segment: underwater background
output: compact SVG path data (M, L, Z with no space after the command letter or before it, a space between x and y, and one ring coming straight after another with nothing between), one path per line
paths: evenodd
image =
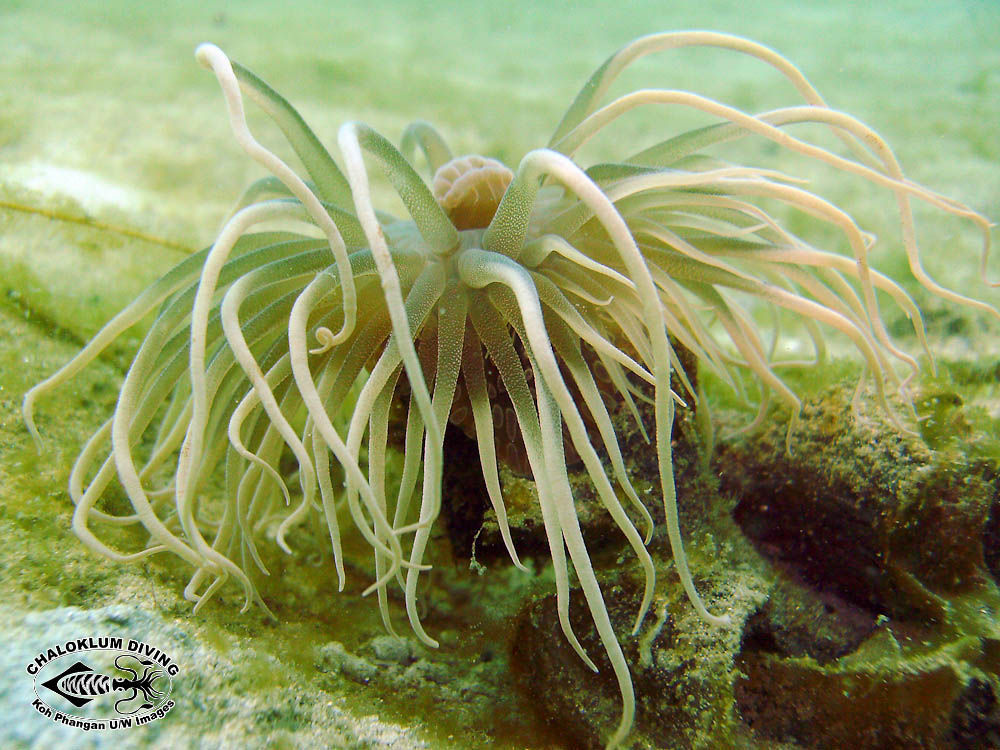
M38 407L45 452L36 453L19 414L23 391L56 369L139 291L189 253L210 244L244 186L263 175L233 141L217 84L192 58L196 44L211 40L286 96L328 145L344 120L362 120L393 140L416 118L434 122L458 153L482 153L514 166L526 151L543 145L588 74L634 37L660 30L710 29L740 34L775 48L798 66L830 103L870 124L892 145L907 176L1000 221L1000 2L547 2L294 2L60 2L0 0L0 634L0 747L248 747L523 748L599 747L617 713L615 689L576 664L545 604L553 585L539 556L535 576L518 575L500 555L470 572L467 555L439 539L429 621L443 645L435 652L387 636L357 574L340 594L321 536L304 536L294 557L272 552L272 576L259 584L279 622L254 609L243 614L235 586L194 616L182 595L185 573L166 557L124 567L94 556L72 535L66 481L80 444L112 408L131 352L128 341ZM847 414L858 363L848 359L801 378L808 403L790 455L784 451L785 416L755 433L721 441L708 469L683 445L677 457L683 528L696 578L710 580L743 627L722 637L695 624L666 561L654 615L629 654L641 706L633 747L909 747L986 748L1000 746L999 488L1000 324L929 296L911 280L898 241L881 245L873 262L911 291L924 312L940 373L917 384L922 439L903 438L878 421L857 428ZM175 655L181 665L171 715L140 730L98 734L61 727L35 714L26 663L51 644L103 632L139 637ZM714 50L688 50L646 57L620 83L694 90L753 112L792 100L791 88L763 64ZM932 211L916 212L926 268L942 284L998 306L1000 293L981 284L975 232ZM817 169L826 196L850 208L864 229L892 237L892 196L851 195L857 184ZM657 118L691 117L665 110L625 120L620 143L604 141L586 152L592 161L654 143ZM634 611L630 571L616 574L617 547L603 550L608 607L626 620ZM712 383L721 426L746 421L721 385ZM283 155L276 130L249 106L250 127ZM781 168L786 155L751 146L748 160ZM379 203L394 209L388 187L375 185ZM641 447L630 468L643 471ZM528 493L511 480L507 494ZM995 258L987 277L1000 278Z

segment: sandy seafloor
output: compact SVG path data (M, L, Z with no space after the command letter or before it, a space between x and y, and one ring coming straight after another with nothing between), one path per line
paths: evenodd
M513 717L499 733L487 725L488 707L441 713L433 702L407 704L350 680L295 683L314 661L298 645L342 641L350 648L382 633L372 603L359 599L360 582L336 599L327 580L323 602L311 601L302 564L289 565L297 597L276 626L256 614L240 615L235 591L195 616L180 596L184 578L163 563L154 572L110 564L85 550L69 531L68 470L81 442L113 402L122 361L100 361L86 377L39 405L47 452L37 458L18 414L23 390L58 366L140 289L190 252L209 244L243 186L264 174L233 143L216 82L192 58L196 44L212 40L290 99L327 145L345 120L363 120L395 141L410 120L435 122L457 153L480 152L514 164L528 150L543 144L580 85L609 54L635 36L659 30L701 28L739 33L776 48L797 64L830 102L871 124L892 144L907 175L1000 221L1000 4L993 2L687 2L401 2L397 3L257 2L61 2L0 0L0 520L1 746L203 746L531 747L532 726ZM199 662L174 714L148 730L104 737L58 730L33 712L22 661L47 643L122 621L160 636ZM694 89L752 111L796 102L793 89L763 65L716 49L663 53L641 61L617 90L641 86ZM917 218L929 273L955 288L998 305L1000 294L980 284L975 232L955 220L921 208ZM909 285L932 319L945 308L908 281L890 199L821 169L809 172L868 229L884 238L874 263ZM967 325L930 326L937 347L955 360L995 357L1000 353L1000 325L954 309L948 319L967 316ZM589 160L634 152L679 123L703 121L667 109L625 120L615 137L596 142L584 153ZM463 592L495 625L512 606L498 590L508 586L504 573L494 571ZM250 123L269 144L280 144L275 131L254 111ZM991 416L998 417L996 387L982 394ZM382 205L395 208L384 185L376 184ZM778 169L795 160L773 153ZM990 278L1000 277L1000 263L991 263ZM750 146L753 159L771 152Z

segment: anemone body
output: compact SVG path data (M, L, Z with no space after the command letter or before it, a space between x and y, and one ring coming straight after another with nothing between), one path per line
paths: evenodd
M256 599L252 568L266 572L256 543L271 529L283 550L295 525L318 521L327 527L342 588L341 522L346 520L373 548L376 595L386 627L393 630L386 590L401 586L410 627L425 644L437 645L420 623L416 604L425 549L440 509L443 438L449 420L476 438L488 495L513 564L520 566L506 520L498 466L504 462L534 477L555 576L559 619L566 638L593 669L568 622L571 565L622 691L623 715L607 744L620 745L632 726L635 702L629 670L614 631L577 521L566 456L577 458L646 574L646 586L635 624L637 630L653 596L653 563L646 549L653 521L632 486L608 410L610 399L620 399L656 448L668 536L676 568L693 607L707 622L724 626L729 618L710 614L694 589L679 532L669 438L675 407L704 401L681 366L668 334L694 354L699 364L757 404L761 420L773 396L797 412L799 400L778 374L781 367L811 363L778 360L745 302L759 299L797 314L822 360L826 332L846 334L865 362L865 378L885 412L905 429L885 400L891 386L904 390L918 363L891 340L882 321L876 291L904 310L924 344L919 310L901 286L869 265L872 238L845 212L790 177L765 168L730 164L710 155L714 145L745 138L763 139L896 195L902 241L915 277L930 291L958 303L996 310L937 285L921 268L909 202L919 199L981 227L987 251L990 225L971 210L906 179L887 144L868 126L828 106L797 69L775 52L743 39L706 31L643 36L608 59L582 88L547 147L528 153L515 169L476 154L455 158L437 131L421 121L406 129L400 149L362 123L347 123L338 134L341 168L287 101L212 45L199 46L196 58L218 78L236 141L271 174L249 188L213 246L183 261L105 326L76 358L25 396L24 413L32 433L34 401L79 371L125 330L153 312L155 318L123 383L116 410L85 446L70 476L74 531L93 550L123 562L170 550L194 569L185 595L200 606L229 578L242 585L248 605ZM754 115L689 92L643 88L603 104L609 85L636 57L685 46L713 46L761 59L796 86L804 103ZM573 158L580 147L634 107L688 107L718 119L712 126L673 135L642 151L584 169ZM283 131L307 171L304 177L255 140L243 116L244 95L264 109ZM820 249L788 230L761 206L777 204L836 230L849 253ZM94 530L104 524L141 524L149 532L149 545L134 551L113 550ZM371 164L383 171L410 214L400 219L375 209L368 181ZM402 475L387 481L390 413L401 398L406 406ZM838 149L795 138L787 128L803 121L827 126ZM97 506L106 489L117 480L135 512L114 516ZM280 465L286 452L295 458L298 486L289 487ZM654 423L643 425L637 401L652 403ZM418 150L430 169L425 180L414 167ZM670 391L672 371L684 390ZM277 220L288 228L263 232Z

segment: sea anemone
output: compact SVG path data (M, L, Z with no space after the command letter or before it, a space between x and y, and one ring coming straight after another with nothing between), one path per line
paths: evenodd
M845 333L864 361L864 375L884 413L906 430L887 400L892 385L903 395L919 363L890 338L878 308L879 290L911 319L918 341L927 348L919 310L904 288L868 263L874 240L848 213L802 185L803 181L771 169L727 163L706 152L725 142L756 137L895 194L903 243L915 279L937 296L997 314L994 308L938 286L921 267L910 204L916 198L981 228L985 269L990 224L969 208L906 179L888 145L868 125L829 107L794 65L767 47L722 33L686 32L643 36L612 56L589 79L560 122L548 147L528 152L513 171L497 160L475 155L454 157L441 135L424 121L407 127L399 149L365 124L349 121L338 132L342 169L284 97L210 43L198 47L196 59L218 77L236 141L272 175L250 186L213 245L180 263L109 322L75 358L24 396L24 417L34 436L34 401L80 371L127 329L156 314L124 380L114 413L89 439L72 469L73 529L88 547L116 561L134 561L169 550L195 570L184 594L199 607L229 578L263 606L250 575L254 566L267 573L256 543L267 529L286 552L292 527L314 519L327 526L341 588L345 584L340 523L346 515L374 552L374 591L386 626L393 630L386 589L401 585L410 626L424 644L437 645L419 621L416 595L431 530L441 508L442 450L448 421L475 437L486 487L506 549L518 567L499 480L500 462L533 476L555 576L558 615L565 637L593 670L569 621L570 562L620 687L624 708L608 747L621 744L633 724L635 701L631 679L581 533L566 460L577 456L600 501L630 545L645 573L645 591L634 622L637 631L653 595L652 518L633 487L608 407L621 404L655 445L667 532L676 569L692 605L707 622L725 626L729 617L710 614L695 591L679 533L671 453L671 431L676 405L707 404L676 352L684 346L703 367L757 405L760 420L774 395L796 413L800 401L776 371L799 362L782 361L761 334L751 304L758 300L793 312L815 344L817 364L823 357L825 328ZM641 88L604 104L609 87L627 65L646 54L688 46L717 47L759 59L781 73L801 94L804 104L753 114L687 91ZM580 167L573 154L631 109L665 106L704 112L716 123L670 137L616 162ZM307 181L253 137L244 116L244 95L258 104L284 133L308 174ZM374 208L368 164L378 164L410 215L402 220ZM102 541L91 526L142 524L150 539L141 550L121 551ZM852 255L815 247L772 215L775 207L822 235L831 227ZM400 399L405 407L402 469L389 481L390 422ZM793 135L788 126L816 123L831 131L843 154ZM123 516L98 503L116 477L133 508ZM289 486L288 451L297 465L297 489ZM419 151L432 176L425 181L414 166Z

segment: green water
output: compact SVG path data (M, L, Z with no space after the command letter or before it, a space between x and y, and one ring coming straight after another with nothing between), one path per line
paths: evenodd
M149 584L137 567L126 573L85 551L70 532L66 479L80 443L113 402L132 339L38 408L47 452L37 457L19 417L20 394L66 359L137 292L188 253L209 244L244 185L264 175L234 144L216 82L192 58L196 44L210 40L263 77L294 104L324 142L331 146L343 121L364 120L396 142L407 123L420 118L438 125L456 153L481 153L514 165L527 150L545 145L561 114L589 73L617 48L638 35L661 30L700 28L738 33L772 46L794 61L832 104L871 124L894 148L907 175L1000 221L1000 4L993 2L788 3L771 0L760 2L469 3L465 2L333 3L308 0L279 11L275 2L84 3L0 0L0 398L0 529L4 529L1 626L57 605L94 606L130 600L136 588L148 586L172 618L207 642L232 643L239 602L213 609L198 626L176 595L184 583L162 569ZM791 87L765 66L714 49L657 54L625 75L616 92L640 86L693 89L752 112L797 102ZM358 638L363 629L380 627L368 601L331 613L310 601L285 636L247 616L263 657L247 666L246 680L274 690L272 659L309 666L294 644ZM960 368L989 372L984 363L1000 354L997 322L927 299L909 277L897 239L881 247L876 263L925 302L933 344ZM960 223L920 209L917 216L926 266L935 279L998 306L1000 294L979 283L976 235ZM704 123L687 112L663 109L627 117L612 138L599 139L584 150L585 161L620 157L657 141L657 127ZM430 704L406 707L388 697L382 709L347 696L352 711L387 715L437 746L463 747L461 714L453 712L439 728L425 720ZM850 206L860 224L879 235L893 235L894 205L886 198L852 204L852 186L818 169L814 176L831 200ZM293 743L305 740L291 730L310 723L309 715L281 709L260 736ZM1000 418L999 388L987 377L975 381L979 425ZM516 719L500 724L496 747L523 746L532 729ZM261 139L287 157L276 131L253 110L249 122ZM399 208L386 185L376 182L376 197L391 211ZM476 744L490 742L491 732L476 726ZM314 730L309 736L317 745L337 740ZM753 145L748 152L757 162L771 152ZM988 276L1000 278L1000 263L993 259ZM794 163L775 153L777 169ZM503 623L494 621L485 630L503 633Z

